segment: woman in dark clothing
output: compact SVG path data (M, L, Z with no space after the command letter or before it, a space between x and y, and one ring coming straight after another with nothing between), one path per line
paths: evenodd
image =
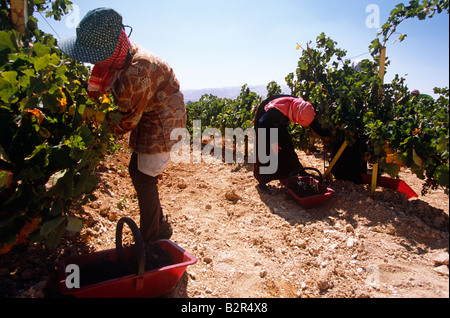
M318 135L323 138L328 138L331 134L329 131L322 129L312 105L300 98L288 95L278 95L269 98L261 103L256 112L255 121L256 141L256 162L254 166L254 176L263 188L269 181L286 179L291 173L296 172L300 175L308 175L299 160L288 129L288 125L292 122L309 127ZM364 142L358 141L351 147L347 147L331 171L336 179L351 181L357 183L362 183L361 173L367 173L367 162L364 157ZM261 168L270 165L261 163L259 156L259 143L260 133L263 133L262 128L265 128L266 137L265 152L278 158L278 166L275 173L265 174L261 172ZM270 128L278 128L278 140L277 149L270 143ZM305 112L298 112L296 117L288 112L293 109L301 109L302 107L309 110ZM332 149L332 156L335 156L339 148Z
M363 181L362 174L368 174L367 163L367 159L365 158L365 154L367 150L367 146L363 140L356 138L356 142L351 146L348 145L331 171L335 179L341 180L350 181L356 184L360 184L364 182ZM335 157L340 147L336 146L331 153L331 158Z
M315 118L316 114L312 105L300 98L288 95L278 95L267 99L260 105L256 112L255 127L257 144L256 155L256 162L254 166L254 175L262 187L272 180L281 180L286 178L292 173L298 171L300 175L307 175L297 156L291 137L288 131L288 126L290 122L294 122L306 127L309 126L317 133L322 136L326 133L321 131L320 126ZM259 145L260 138L262 133L266 133L266 141L265 148L266 154L272 158L276 157L278 162L278 166L275 173L267 174L263 173L261 168L269 166L270 163L263 164L260 160ZM276 128L278 133L278 138L277 142L271 142L271 137L270 132L271 128Z

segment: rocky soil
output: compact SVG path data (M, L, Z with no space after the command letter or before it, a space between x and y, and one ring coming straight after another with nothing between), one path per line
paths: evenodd
M164 297L219 298L239 297L251 298L449 298L449 199L442 189L408 200L403 194L379 187L372 197L369 186L334 180L328 182L335 193L324 205L311 209L304 209L288 195L278 181L270 183L268 192L259 190L252 171L252 165L241 164L233 165L218 162L206 164L171 164L163 174L159 186L162 205L174 229L172 241L196 257L197 263L189 267L172 292ZM59 297L56 270L58 261L68 256L114 248L116 223L122 217L130 217L138 223L139 217L137 198L127 171L130 153L123 139L123 149L105 160L99 167L97 173L100 182L95 194L99 199L84 206L74 204L71 213L85 219L85 226L81 233L66 233L60 249L50 250L39 244L18 247L8 254L0 256L0 297ZM299 153L301 162L306 166L324 169L323 160L320 154ZM403 170L401 176L417 193L421 193L421 182L409 170ZM131 233L125 233L124 242L132 242Z

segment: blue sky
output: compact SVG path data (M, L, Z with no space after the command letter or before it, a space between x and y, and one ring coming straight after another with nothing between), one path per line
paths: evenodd
M79 15L74 12L64 17L62 21L47 20L62 39L75 34L75 23L90 10L99 7L110 7L122 14L124 23L132 26L134 30L131 39L166 60L174 69L183 90L248 85L264 85L273 80L283 83L286 75L295 71L301 52L296 50L297 43L303 46L310 41L314 42L321 31L338 43L338 47L346 49L348 58L367 53L371 41L376 37L377 29L367 27L366 20L373 12L366 12L367 5L376 4L380 10L380 25L386 21L390 12L401 0L315 0L198 0L72 0L79 10ZM404 42L387 43L387 55L391 61L386 78L387 82L396 74L406 77L408 86L411 90L416 88L431 95L434 87L449 87L449 14L442 13L427 21L411 20L405 21L397 31L408 34ZM55 33L41 17L37 15L42 29L51 33ZM370 58L369 53L357 58Z

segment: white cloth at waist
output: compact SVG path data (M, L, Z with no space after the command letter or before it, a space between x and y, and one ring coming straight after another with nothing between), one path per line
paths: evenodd
M166 167L170 161L170 154L168 151L167 153L153 154L148 154L138 153L138 170L143 173L153 177L159 176L163 171Z

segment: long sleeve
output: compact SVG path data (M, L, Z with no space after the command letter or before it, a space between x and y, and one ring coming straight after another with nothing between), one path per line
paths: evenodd
M277 127L281 125L288 125L289 121L289 118L282 113L282 112L277 109L274 108L269 110L259 119L258 123L258 127L261 128L273 128Z
M117 134L124 134L135 129L140 121L144 112L158 88L156 79L152 78L151 69L156 67L151 65L151 61L135 55L132 60L131 64L127 65L120 75L114 86L112 92L119 111L122 115L122 119L114 129Z
M329 137L331 136L331 132L325 129L322 129L321 125L317 119L316 117L312 123L311 123L309 127L318 135L323 138L325 137Z
M133 57L130 63L126 65L112 89L112 94L122 116L121 121L111 129L117 134L124 134L131 131L130 145L134 151L147 154L167 152L171 145L170 134L173 128L185 128L186 116L184 99L178 82L173 71L166 62L146 50L134 45L132 52Z

